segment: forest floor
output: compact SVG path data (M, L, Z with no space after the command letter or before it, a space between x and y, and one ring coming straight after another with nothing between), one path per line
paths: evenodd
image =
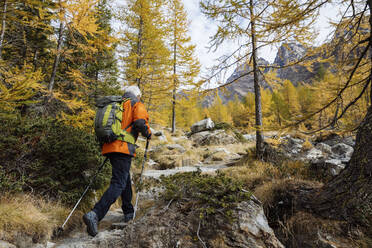
M119 201L113 205L107 215L99 224L99 234L93 238L88 235L81 220L81 210L75 213L65 232L58 236L54 236L51 232L63 221L63 217L67 216L68 210L62 207L57 208L47 203L44 207L46 214L58 210L58 218L45 216L33 228L40 228L40 232L48 233L42 239L22 238L15 236L12 243L21 248L53 248L116 247L112 244L123 244L117 240L123 240L123 228L126 236L138 235L129 230L139 230L148 236L157 235L146 229L147 221L151 222L153 226L158 227L157 218L168 219L164 212L168 210L172 200L168 203L158 197L164 189L159 183L163 175L167 177L179 173L198 171L202 174L217 175L218 170L231 179L240 183L258 199L267 219L268 224L280 241L278 247L281 241L285 247L335 247L339 248L354 247L371 247L371 238L365 236L357 229L348 227L347 223L324 220L306 212L297 212L293 207L293 197L292 193L299 189L318 188L322 186L326 179L301 159L291 160L281 161L282 157L277 156L277 161L263 162L254 159L254 141L237 142L221 144L195 145L200 139L187 137L181 133L173 136L166 130L160 136L154 136L150 146L149 156L144 173L144 188L140 194L139 208L136 220L126 224L122 223L123 215L120 208ZM133 163L132 172L134 181L138 181L139 174L142 161L145 140L141 139L139 143L140 147L137 158ZM305 150L312 156L311 149L316 149L304 138L301 150ZM173 206L173 219L179 219L182 214ZM43 223L49 222L53 223L48 230L43 230ZM179 246L182 247L203 247L196 237L196 246ZM146 247L169 247L156 245L155 240ZM267 136L268 141L275 145L277 141ZM291 151L298 148L298 144L292 144ZM276 132L265 135L275 136ZM212 136L221 134L212 132ZM231 247L224 245L215 247ZM194 226L192 230L200 229ZM161 229L166 232L163 225ZM296 138L288 138L296 141ZM31 206L29 210L35 208Z

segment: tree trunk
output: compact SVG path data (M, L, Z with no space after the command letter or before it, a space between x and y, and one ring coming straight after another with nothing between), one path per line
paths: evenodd
M354 152L348 165L339 175L334 178L316 193L312 194L308 198L311 203L310 208L315 212L322 216L329 218L347 220L348 222L365 226L371 230L372 222L372 106L369 106L367 113L358 130L356 138L356 143L354 147ZM369 18L370 28L372 27L372 0L368 0L368 4L370 9L370 14ZM372 67L370 70L370 80L368 83L372 84ZM372 40L372 35L370 38L370 47ZM372 57L370 57L370 63L372 63Z
M22 68L24 64L27 60L27 40L25 28L26 27L22 26L23 39L22 40L22 55L21 66Z
M369 21L369 28L371 31L372 27L372 0L368 0L369 10L370 10ZM370 83L371 81L370 88L370 103L372 106L372 68L371 66L370 79ZM371 51L372 37L370 34L370 53ZM370 56L370 61L371 59L370 63L372 63L372 56Z
M6 27L6 20L7 4L7 0L4 0L3 12L2 19L2 28L0 36L0 59L2 59L2 52L4 39Z
M261 99L261 95L258 75L256 46L255 25L253 6L253 0L250 0L250 5L251 27L251 35L252 51L253 65L254 81L255 103L256 130L256 156L257 158L262 160L263 158L263 143L264 139L262 133L262 114Z
M34 67L34 71L38 70L37 69L38 55L38 48L36 47L34 51L33 62L32 62Z
M143 20L141 15L140 19L138 35L137 46L137 59L136 68L137 70L141 68L141 62L142 64L141 58L142 54L142 40L143 24ZM141 77L137 77L136 80L137 85L141 90L142 92L141 83Z
M277 115L279 127L281 127L281 123L280 110L278 104L277 107Z
M174 26L174 38L173 55L174 55L173 62L173 84L172 109L172 133L175 133L176 127L175 113L176 101L176 86L177 88L176 81L176 62L177 57L176 56L177 50L176 35L176 31Z
M334 178L319 191L311 195L312 202L311 209L320 215L329 218L346 220L353 223L365 225L371 225L372 211L372 108L370 106L366 116L361 124L356 137L356 143L352 157L349 164L338 176Z
M62 21L61 21L59 29L58 39L57 44L57 53L54 60L52 72L49 85L49 90L50 94L52 93L55 81L55 78L58 66L60 59L61 51L63 40L63 29L64 29Z

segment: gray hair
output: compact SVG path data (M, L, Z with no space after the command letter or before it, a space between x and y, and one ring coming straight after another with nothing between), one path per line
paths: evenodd
M142 95L142 94L138 86L134 85L130 86L125 86L124 88L124 92L127 93L131 93L135 96L137 97L141 97Z

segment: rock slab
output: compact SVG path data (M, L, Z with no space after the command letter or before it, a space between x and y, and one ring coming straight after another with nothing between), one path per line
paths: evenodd
M197 133L199 132L213 129L215 125L213 121L209 118L208 118L206 119L205 119L193 124L190 129L192 133Z

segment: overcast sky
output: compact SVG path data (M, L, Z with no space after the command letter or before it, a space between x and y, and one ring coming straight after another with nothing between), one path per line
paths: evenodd
M216 59L223 55L229 54L237 48L237 44L231 43L226 43L219 47L217 51L209 51L208 47L210 38L215 32L217 25L216 23L206 18L201 12L199 6L199 0L183 0L190 24L189 31L192 41L196 46L196 54L200 61L202 68L202 74L207 73L207 69L217 63ZM319 33L319 37L314 45L318 45L323 42L327 38L327 34L329 34L330 30L329 20L335 20L339 15L339 7L332 5L327 5L327 8L322 8L320 13L321 15L319 21L315 24ZM259 50L259 57L262 57L270 62L274 61L276 55L277 49L276 47L266 47ZM227 71L224 80L232 73L234 68ZM126 1L124 0L114 0L117 3Z
M190 22L190 27L189 32L192 39L193 43L197 45L197 54L204 70L212 65L216 63L216 59L221 56L235 50L233 49L238 47L233 43L226 43L215 52L208 51L208 46L210 38L215 32L216 28L216 23L206 18L201 12L199 6L199 0L183 0ZM329 6L328 4L327 8L322 8L320 14L321 15L319 21L315 24L319 33L319 37L316 45L323 43L330 31L329 19L335 20L339 14L336 6ZM268 61L273 62L276 56L277 48L275 47L265 47L259 51L259 57L262 57Z

